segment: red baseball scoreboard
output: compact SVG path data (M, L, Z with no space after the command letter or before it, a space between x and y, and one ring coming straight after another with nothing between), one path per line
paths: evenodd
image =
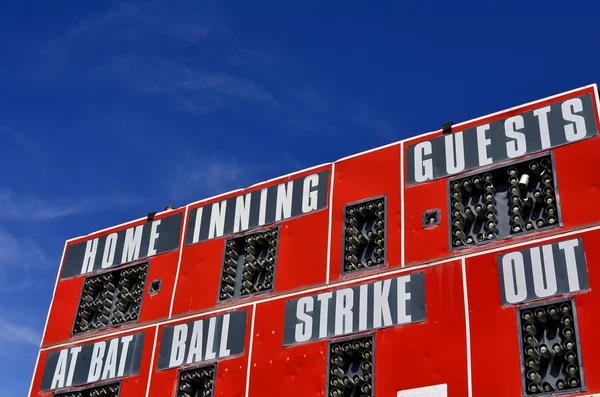
M267 396L314 397L489 397L565 395L582 396L600 392L600 213L595 206L600 200L600 173L594 160L600 151L598 90L592 85L459 124L445 123L442 129L235 191L67 241L60 266L29 397L263 397Z

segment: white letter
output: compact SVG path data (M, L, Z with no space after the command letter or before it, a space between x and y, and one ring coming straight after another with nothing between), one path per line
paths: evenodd
M102 381L116 376L117 372L117 367L118 349L119 339L112 339L109 344L107 353L106 360L102 374Z
M352 311L353 303L353 290L348 288L346 289L338 290L336 293L335 327L335 335L340 335L344 333L351 333L353 326L353 315Z
M454 174L459 173L463 171L465 167L464 144L463 136L463 132L459 131L445 136L445 144L446 166L446 170L448 174Z
M368 326L367 320L368 310L368 284L364 284L359 287L360 294L359 292L359 327L358 332L362 331L367 330Z
M391 283L391 279L375 282L373 286L374 292L373 303L374 301L373 320L373 328L379 328L383 326L391 326L393 323L389 306L389 294ZM383 325L382 322L382 316L383 318Z
M106 346L105 345L105 341L94 343L93 349L87 381L87 383L97 382L100 379L103 362L103 359Z
M540 254L540 247L534 247L530 249L530 253L532 262L532 269L535 294L539 297L548 297L557 293L557 284L555 272L555 268L553 254L551 245L542 245L543 256L543 262ZM542 261L544 267L544 271L542 271Z
M521 302L527 298L527 294L524 265L522 254L518 252L512 252L504 255L502 262L504 277L505 297L507 302L512 304ZM515 281L516 283L516 290L515 287Z
M303 323L297 323L295 327L295 338L296 342L304 342L309 340L312 336L312 328L313 320L311 316L306 313L314 311L314 302L311 296L307 296L299 299L297 303L296 314L297 319Z
M415 173L414 178L416 182L423 182L433 178L433 162L431 158L426 159L422 158L426 155L431 155L432 151L432 145L430 141L425 141L419 143L414 146L414 165Z
M236 197L235 213L234 218L234 227L233 232L235 233L249 229L249 218L251 205L251 193L248 194Z
M266 216L267 198L268 188L267 190L266 188L261 190L260 198L259 217L259 226L265 225L266 221Z
M161 224L161 220L156 220L152 222L148 252L147 256L151 256L156 255L157 252L155 248L155 243L158 238L160 235L157 231L158 226Z
M101 266L104 269L110 267L114 262L114 258L116 250L118 235L117 233L110 233L105 240L103 256Z
M276 221L281 221L279 220L290 218L292 209L293 185L293 181L289 181L286 188L286 184L281 184L277 186L276 216Z
M78 347L74 347L70 349L70 355L71 355L68 374L67 376L67 380L65 386L68 386L67 387L72 385L74 373L76 365L78 355L81 351L83 347L79 346Z
M318 207L318 189L312 190L310 189L319 185L319 174L314 174L309 176L304 179L303 186L302 208L302 212L305 213L316 210Z
M230 318L230 314L225 314L223 317L221 330L221 334L219 354L219 358L226 357L230 355L230 349L227 349Z
M53 379L51 385L51 389L61 388L65 387L65 375L67 370L68 352L68 348L60 351L57 363L55 369Z
M84 258L82 265L81 274L83 274L92 271L95 261L98 245L98 238L86 241L86 246Z
M129 344L133 339L133 335L128 335L130 336L125 336L121 338L121 344L122 344L119 362L118 377L124 376L126 362L127 362Z
M186 364L189 364L197 362L202 361L202 348L203 326L203 320L198 320L194 322L193 327L191 339Z
M487 148L491 143L491 139L486 137L486 133L490 128L490 124L484 124L476 128L477 134L478 156L479 162L479 166L482 166L492 164L493 161L492 158L488 157Z
M209 234L208 238L211 239L215 237L219 237L223 236L224 232L225 219L226 211L227 201L223 201L212 204L209 230Z
M397 282L397 305L398 315L397 324L411 323L412 319L412 315L408 315L406 312L407 307L407 303L411 298L411 293L406 291L407 283L411 282L410 281L410 276L402 276L396 278Z
M184 361L185 357L186 340L188 328L187 324L175 325L173 331L173 337L170 358L169 367L174 367L182 365Z
M583 112L583 104L580 98L572 98L562 103L561 108L564 120L566 121L570 121L575 124L567 124L564 128L566 141L572 142L580 140L586 137L587 133L585 122L585 118L581 115L573 114L576 112Z
M518 130L524 128L524 118L520 115L516 115L518 116L511 117L505 120L504 126L505 132L505 136L514 139L507 142L506 145L507 156L510 158L514 158L522 156L526 153L527 149L526 140L524 133Z
M126 234L124 244L122 255L121 263L125 263L133 261L139 259L140 248L143 230L143 225L139 225L138 227L132 228L126 230Z
M328 319L328 311L329 301L332 297L333 293L331 292L322 293L317 295L317 300L319 301L320 305L319 337L319 338L323 338L327 337Z
M203 207L198 207L200 208L197 208L194 225L193 238L192 242L195 243L199 242L200 237L201 223L202 219Z
M216 317L211 317L209 320L208 332L206 348L205 359L208 360L214 359L216 356L214 341L216 329Z
M579 243L577 239L572 239L574 240L563 241L558 244L559 249L563 250L564 254L566 267L569 286L569 292L579 291L580 289L579 278L577 266L577 262L575 252L575 247L579 246Z
M550 135L548 121L548 114L551 110L551 106L547 106L533 111L534 116L538 117L538 121L540 129L541 149L547 149L551 147Z

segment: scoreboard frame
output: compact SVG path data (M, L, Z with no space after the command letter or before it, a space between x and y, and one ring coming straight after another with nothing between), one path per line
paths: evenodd
M502 304L498 295L496 300L490 298L488 289L469 277L469 273L483 274L472 262L484 259L490 263L497 260L496 256L502 253L562 240L572 237L597 241L598 248L592 243L586 244L586 252L600 259L600 230L600 215L573 216L574 210L573 194L568 193L574 185L574 181L565 188L563 184L564 177L557 177L560 181L561 202L562 215L560 226L547 231L535 232L523 237L510 238L471 248L451 251L445 238L443 250L434 245L428 248L424 254L415 251L427 247L426 242L432 241L432 237L440 234L443 228L448 233L448 220L443 212L447 210L447 205L432 204L431 200L424 200L421 206L414 206L415 191L426 192L427 196L437 194L433 187L444 185L444 191L448 192L447 184L454 174L407 186L407 169L406 164L408 147L411 143L442 136L444 132L440 129L346 157L331 163L327 163L288 174L247 188L221 194L189 204L174 211L164 211L156 214L153 219L159 220L174 214L182 214L182 219L177 249L171 252L173 259L177 263L171 263L172 273L166 280L162 278L160 294L165 293L169 295L168 305L163 302L160 314L146 316L138 322L83 335L75 335L53 336L47 341L47 334L52 327L52 311L57 303L57 289L64 280L61 276L68 248L77 242L84 241L113 232L123 230L145 224L149 220L144 217L66 241L56 279L52 298L44 327L43 335L28 396L50 397L54 391L38 392L44 368L40 368L40 364L45 362L47 353L73 346L77 346L99 340L106 340L122 335L126 335L143 330L151 330L152 337L147 339L143 357L151 359L142 362L139 372L140 379L147 379L146 397L158 396L158 392L153 392L152 377L157 371L157 364L160 351L160 337L163 329L167 326L197 319L225 314L244 309L251 310L246 327L247 338L242 355L193 364L195 366L219 362L217 373L214 378L217 382L216 391L225 392L218 382L219 376L226 376L224 371L234 370L227 366L234 358L243 363L236 370L245 372L245 385L227 389L226 392L245 396L260 395L259 389L269 390L269 385L258 385L252 382L251 375L253 371L265 371L258 366L267 365L264 351L257 354L257 345L260 352L266 346L278 340L281 351L270 362L281 360L281 366L288 365L286 371L296 372L284 360L287 355L287 362L300 367L306 358L308 365L316 366L308 371L315 377L319 372L314 368L321 368L328 360L323 347L331 341L358 336L366 333L373 334L374 344L378 346L378 351L382 350L382 340L375 341L377 335L384 335L383 329L370 329L349 334L342 334L294 345L285 345L275 325L271 336L264 334L270 325L261 325L264 318L273 317L269 321L279 321L282 327L287 320L283 314L269 314L261 312L261 306L279 308L291 299L322 292L336 291L348 286L358 286L420 271L427 272L425 285L431 284L431 279L437 280L436 286L440 288L441 294L450 293L443 288L454 288L460 291L461 298L455 301L451 300L453 307L442 310L434 305L430 306L431 298L427 298L427 308L426 319L423 324L418 322L392 327L386 342L404 335L410 335L422 332L427 335L426 327L432 322L444 322L448 313L465 318L459 328L464 330L464 339L460 343L465 355L456 363L463 369L447 370L444 380L432 375L428 384L418 384L396 379L389 379L389 387L382 386L382 376L373 374L374 390L385 390L381 397L392 396L392 389L400 396L404 392L421 387L446 383L449 397L457 397L465 395L471 397L490 389L490 385L479 368L483 366L482 350L485 336L477 332L483 332L482 322L499 325L497 321L490 318L493 312L497 315L503 310L502 318L506 319L507 310L518 312L521 307L547 301L543 299L506 306ZM188 248L186 236L189 231L188 218L192 209L263 188L271 187L279 183L320 171L325 169L329 171L326 190L326 204L324 208L319 208L315 213L323 212L327 218L327 251L323 263L318 263L314 269L323 269L324 273L317 283L310 285L295 285L286 279L286 288L244 298L234 299L226 304L219 304L213 301L212 307L192 308L187 312L178 309L174 314L174 307L180 282L183 252ZM341 272L344 263L336 264L338 253L333 252L343 240L344 231L335 208L340 208L340 202L336 204L336 183L351 183L337 180L336 168L342 169L341 175L348 179L349 171L345 171L344 166L351 170L362 159L371 156L388 156L393 157L397 154L400 166L397 170L389 169L390 174L399 181L399 192L386 192L380 181L365 182L369 187L357 194L365 197L348 199L342 206L354 204L378 196L383 196L386 200L386 208L398 205L398 209L387 210L386 215L385 263L373 269L352 271L347 274ZM583 397L587 390L600 394L600 380L589 373L595 369L600 370L600 357L596 358L591 352L596 348L600 349L600 339L597 343L591 336L592 329L598 324L591 320L582 320L583 315L591 316L590 309L596 306L600 309L600 298L593 298L595 290L589 287L586 289L562 294L547 299L555 300L559 298L570 299L577 295L578 319L582 340L576 340L583 352L584 368L586 375L581 378L586 379L577 395ZM560 100L588 94L592 96L593 114L596 130L595 136L584 138L593 140L600 151L600 138L597 133L600 126L599 108L600 104L597 85L593 84L551 96L453 125L453 131L457 131L502 118L504 116L513 116L546 104L555 103ZM516 393L514 386L518 383L519 390L526 395L519 370L515 373L500 373L506 376L506 385L500 387L496 392ZM511 160L516 162L534 158L539 155L550 154L556 157L558 151L566 147L575 147L583 149L583 144L573 143L527 154ZM427 357L414 357L416 365L427 366L426 361L433 360L431 370L439 369L442 358L429 351ZM520 345L522 341L517 341L515 334L513 339L502 341L501 346L510 347L511 351L503 360L514 359L519 350L513 349L515 345ZM438 223L429 228L423 222L424 211L435 209L438 214ZM135 261L113 266L121 268L133 263L148 261L149 265L163 253L159 253L155 256L141 257ZM486 167L467 170L456 174L462 176L507 164L507 161ZM304 391L304 393L317 392L317 383L321 383L325 391L329 389L319 376L319 381L307 380L307 384L314 389ZM135 382L130 378L109 379L105 381L120 381L124 390ZM565 167L566 154L553 165L559 174ZM259 228L276 226L281 228L283 223L299 218L291 218L260 226ZM600 283L600 274L596 275L593 268L588 267L590 286L597 278ZM452 286L444 287L442 280L442 269L446 269L448 281ZM486 313L479 300L483 295L485 303L495 306ZM488 269L487 277L499 277L497 266L495 270ZM397 229L391 236L398 234L399 241L389 239L390 229ZM297 390L292 386L280 382L280 390L289 387L290 391ZM398 200L391 204L388 194L397 195ZM74 277L82 279L97 272L94 271ZM373 368L381 369L384 364L374 361ZM157 273L150 277L150 270L146 280L154 280ZM572 218L566 220L564 208L568 208L567 213ZM244 230L241 234L250 233L258 229ZM427 295L432 293L431 286L426 289ZM222 237L216 243L223 247ZM572 149L568 155L574 161ZM151 352L145 352L151 342ZM515 363L506 365L514 368L519 359ZM278 268L284 266L276 259ZM301 216L312 217L312 212ZM312 353L301 353L305 348ZM144 299L150 299L145 290ZM440 272L439 279L432 275ZM293 273L289 273L288 278L293 278ZM596 197L600 198L600 194L592 193ZM232 236L225 234L224 240ZM98 270L102 272L113 267ZM430 317L430 309L434 316L440 317ZM493 287L492 292L497 292L497 288ZM260 329L260 333L255 333L256 328ZM388 248L396 251L388 253ZM492 394L502 397L505 394ZM424 343L416 340L414 344ZM449 202L446 196L443 202ZM498 328L507 328L506 324ZM426 375L420 381L425 382ZM80 290L75 294L80 297ZM146 282L146 290L150 283ZM586 302L582 306L579 301ZM177 367L176 373L182 367ZM61 392L70 389L60 389ZM585 394L590 397L595 394ZM516 316L512 313L513 320ZM457 336L462 334L461 330Z

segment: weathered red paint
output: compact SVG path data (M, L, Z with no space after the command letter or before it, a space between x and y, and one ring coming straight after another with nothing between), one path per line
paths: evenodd
M58 282L50 309L50 313L45 334L43 338L42 346L48 346L72 340L77 340L133 327L138 327L145 323L158 321L168 318L179 253L179 249L149 258L149 267L146 282L143 301L138 322L127 324L117 327L82 333L72 337L71 334L83 287L85 277L102 272L96 272L62 280ZM114 228L69 241L67 246L136 226L145 223L144 219ZM148 292L151 280L162 279L161 287L159 292L150 296ZM172 212L165 212L157 215L155 219L161 219L179 212L184 213L185 207ZM116 266L106 271L114 270ZM63 258L60 263L62 269Z
M463 287L460 261L453 261L425 269L426 315L426 322L384 329L376 332L375 353L375 396L395 396L397 391L442 383L448 384L448 397L467 397L467 371L466 334Z
M278 293L324 284L326 279L327 241L329 217L328 208L280 222L280 236L278 246L274 291L262 294L261 297L268 296ZM254 300L254 297L239 299L217 304L223 259L225 241L230 235L184 247L180 268L180 273L173 308L173 315L178 316L193 312L208 310L216 306L225 307ZM277 179L191 206L193 208L223 200L267 187L277 185L291 179L298 178L332 168L328 165L299 173L292 176ZM278 224L265 225L266 229ZM202 280L202 287L199 288L198 280ZM331 175L327 184L331 184Z
M427 312L427 322L404 325L375 331L375 396L395 396L397 391L437 383L448 383L450 397L464 397L466 393L466 334L461 267L460 261L455 261L425 269L425 284ZM328 340L320 341L286 347L282 345L286 299L280 299L257 305L250 383L250 396L266 396L276 389L280 395L301 396L320 396L326 389ZM391 277L381 276L368 282ZM337 289L329 288L318 292Z
M250 305L235 310L248 310L247 326L245 331L244 354L223 359L217 360L217 368L215 380L215 387L213 396L241 397L245 396L248 357L250 338L251 321L253 313L253 307ZM182 367L163 370L157 370L158 359L160 352L160 342L164 327L197 320L213 316L213 314L189 318L176 322L166 324L159 327L158 336L158 343L155 351L153 373L148 397L176 396L179 372L180 368L196 367L212 363L213 361L204 362ZM224 314L231 311L219 312L219 315Z
M521 305L502 308L497 258L499 254L516 250L512 248L498 252L483 254L466 259L466 269L470 314L473 390L473 396L483 395L500 397L518 395L521 391L519 343L516 309ZM586 255L589 280L591 290L574 294L577 313L582 362L587 393L600 393L600 379L594 375L600 371L600 341L597 330L600 325L596 313L600 312L600 292L594 288L600 281L600 269L594 265L600 261L600 229L567 237L559 237L550 241L534 242L518 249L550 243L550 242L582 237ZM493 365L493 377L489 374Z
M448 177L404 188L405 206L405 265L412 265L440 260L446 258L486 250L492 248L540 238L546 236L553 235L597 223L600 219L600 213L583 213L580 209L584 205L592 205L600 200L600 174L592 167L584 167L583 159L593 159L600 150L600 135L581 142L567 145L553 149L557 183L562 221L561 227L542 232L515 237L471 248L458 250L451 252L449 248L448 207ZM588 88L531 105L530 105L461 125L461 129L470 128L569 98L584 94L590 94L595 97L593 89ZM441 220L440 225L423 229L422 224L422 215L425 211L437 208L441 209ZM436 137L437 134L419 137L404 142L405 155L408 146ZM595 101L594 108L597 126L600 125ZM462 175L482 172L485 167L473 171ZM528 157L516 159L517 163ZM405 177L407 171L404 167ZM494 168L500 164L494 164Z
M278 395L321 396L326 389L327 357L327 341L321 341L289 347L283 347L284 312L286 303L284 298L257 305L255 324L249 388L250 394L255 396L270 395L275 391Z
M152 357L152 350L156 333L156 326L151 326L124 333L118 336L124 336L140 332L145 332L146 334L141 360L139 374L123 378L113 379L108 381L98 382L97 385L111 382L121 380L121 387L120 395L136 397L139 396L145 396L147 386L150 372L150 364ZM40 392L41 384L47 358L50 352L54 351L58 351L83 344L90 344L105 339L110 339L113 337L100 337L80 343L72 343L68 345L41 351L38 363L34 373L32 388L31 393L28 397L51 397L58 392L62 392L70 390L77 390L89 387L93 385L82 386L74 388L68 388L44 392Z
M386 195L387 199L387 266L371 271L376 272L399 266L401 254L400 233L400 194L401 190L400 179L400 145L396 144L336 162L332 208L332 219L330 280L335 281L341 278L344 236L345 206L351 203L379 196ZM350 278L366 274L363 272L350 272L342 278Z

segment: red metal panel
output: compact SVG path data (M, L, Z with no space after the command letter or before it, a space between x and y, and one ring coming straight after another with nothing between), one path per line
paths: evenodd
M47 346L71 340L75 340L118 330L137 326L141 324L168 318L179 256L179 249L154 256L149 259L149 267L145 285L145 289L138 322L96 331L83 333L72 337L71 334L81 295L84 281L86 277L99 272L94 272L83 275L61 280L57 284L50 310L50 314L42 345ZM146 222L144 219L107 230L69 241L66 248L81 242L140 225ZM151 281L161 279L161 286L159 292L150 296L148 294ZM157 215L156 220L179 213L185 213L185 207L175 211L167 212ZM109 271L118 267L116 266L105 270ZM64 257L61 262L61 270L64 261Z
M152 352L156 331L156 326L152 326L121 334L118 336L125 336L141 332L145 332L145 339L141 359L139 373L137 376L131 376L119 379L112 379L96 383L98 385L112 382L116 380L121 380L120 396L145 396L150 370L150 364L152 357ZM35 369L31 393L29 397L52 397L58 390L40 392L44 371L48 356L51 352L58 351L72 347L85 344L92 344L99 341L111 339L116 336L108 336L106 337L100 337L79 343L74 343L56 348L41 351L38 363ZM58 391L76 390L96 385L94 383L74 388L67 388Z
M600 220L600 212L586 209L594 209L600 201L600 173L596 167L598 153L600 153L600 136L599 136L577 144L569 145L554 150L554 157L556 165L556 174L562 219L564 226L562 232L568 230L597 224Z
M215 387L213 396L236 397L241 397L245 396L248 357L248 352L250 341L250 333L253 310L252 305L237 310L248 310L247 326L245 331L244 354L218 360L215 382ZM175 396L178 382L178 372L182 367L171 368L169 369L157 370L157 365L160 353L160 343L163 333L165 327L211 317L218 314L212 313L213 314L200 316L166 324L159 327L158 340L155 355L153 373L151 381L150 391L148 397L154 397ZM213 360L206 362L194 364L184 367L195 367L214 362ZM228 313L226 311L218 313L219 315Z
M425 270L425 282L427 322L404 325L375 331L375 396L394 396L400 390L440 383L449 384L449 397L464 397L467 393L467 368L465 319L461 267L459 260ZM250 384L250 396L266 396L276 389L279 395L302 396L322 396L326 389L328 340L314 342L282 348L282 340L286 299L280 299L257 304ZM318 292L334 289L330 288Z
M332 206L332 223L330 280L335 281L341 277L344 235L345 205L350 203L383 195L387 195L387 243L386 247L387 263L389 267L395 267L400 265L401 259L400 228L401 224L400 213L400 145L396 144L335 162L335 176ZM365 271L348 273L347 277L365 276ZM375 271L382 271L382 267Z
M454 261L426 269L425 287L426 295L427 321L423 323L390 328L377 331L375 346L375 396L395 396L398 391L437 384L448 383L448 397L463 397L467 395L467 371L466 335L463 288L460 261Z
M526 234L521 237L515 237L475 247L450 252L448 238L448 178L439 179L404 188L405 206L405 257L406 265L411 265L439 260L449 257L471 253L518 242L560 233L600 221L600 214L584 213L579 211L582 205L592 205L600 199L600 192L597 187L600 183L600 174L591 166L584 167L580 159L593 159L600 150L600 135L584 141L559 147L552 150L554 154L556 177L558 188L563 226L534 234ZM595 94L591 87L579 91L534 104L518 108L460 125L462 130L514 115L582 94ZM441 209L440 225L424 229L422 225L422 212L436 208ZM441 134L441 130L438 134L423 136L404 142L405 155L408 146L433 138ZM597 125L600 125L595 101L594 106ZM484 171L483 167L475 172ZM519 161L528 157L524 157L514 161ZM495 163L492 167L499 166Z
M473 395L503 396L520 395L522 386L520 365L518 328L517 323L516 306L503 308L501 304L500 285L497 259L499 254L517 250L513 248L504 251L485 254L466 259L466 270L469 301L472 359ZM595 313L600 312L600 293L593 288L600 283L600 271L594 264L600 261L600 230L581 234L588 264L588 274L591 291L574 294L577 313L581 352L587 393L600 393L600 380L594 374L600 372L600 357L597 353L600 349L600 342L597 337L597 329L600 324ZM550 243L535 241L519 249ZM580 237L576 235L552 240L559 241ZM490 365L494 367L494 376L490 376Z
M326 390L327 360L327 353L328 345L326 340L283 348L284 315L286 304L285 298L272 301L258 304L256 308L256 312L250 382L250 396L268 396L274 391L283 396L323 396Z
M327 258L327 241L329 217L327 208L280 222L280 235L278 245L274 291L262 294L262 297L291 290L310 287L324 283L326 279L325 265ZM227 306L249 301L256 298L239 299L217 304L222 267L225 240L230 236L223 236L184 247L180 269L180 273L173 308L173 316L210 309L216 306ZM332 166L328 165L307 170L291 176L276 179L214 199L190 206L190 211L195 208L241 195L326 170L330 170ZM202 280L202 288L198 288L198 280ZM264 225L269 228L278 224ZM328 183L329 187L331 172Z
M412 265L441 259L450 256L448 243L449 225L447 214L448 206L447 179L441 179L405 188L404 192L405 202L405 215L404 219L405 235L405 265ZM440 221L438 225L427 228L423 228L422 216L425 211L440 209Z

